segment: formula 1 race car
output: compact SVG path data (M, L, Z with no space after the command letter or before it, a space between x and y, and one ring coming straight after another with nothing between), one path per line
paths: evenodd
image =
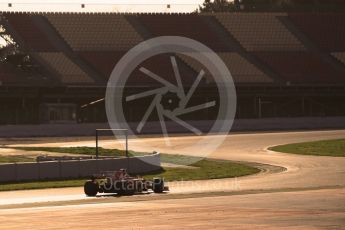
M132 195L136 193L149 192L147 191L151 190L156 193L161 193L170 189L166 186L164 186L164 180L161 178L155 178L151 181L146 180L141 177L133 177L129 175L125 169L121 169L117 171L103 172L92 176L91 180L86 181L84 185L84 191L87 196L95 196L99 193L115 193L119 195Z

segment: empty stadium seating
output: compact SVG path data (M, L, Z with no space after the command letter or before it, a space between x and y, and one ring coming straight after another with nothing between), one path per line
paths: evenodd
M236 87L237 99L236 118L253 118L289 116L344 116L345 56L345 14L331 13L254 13L250 12L232 13L165 14L71 13L8 13L0 11L0 24L1 30L19 45L19 53L14 55L9 52L10 48L0 49L0 100L0 124L37 123L42 122L42 104L51 103L73 103L77 109L75 122L107 122L103 99L106 89L106 83L119 60L135 45L151 37L168 35L192 38L208 46L218 54L230 71ZM203 65L186 54L176 53L164 53L145 60L137 66L129 63L125 66L134 68L123 88L123 98L153 89L157 89L169 84L154 77L140 67L144 68L172 84L177 85L170 57L175 56L185 91L194 83L201 69L206 72L188 106L199 105L207 101L218 100L214 82L216 77ZM128 122L141 120L144 113L152 102L154 95L124 103L123 110ZM215 111L206 110L181 116L183 120L204 119L214 120ZM155 110L148 120L158 119ZM117 75L123 78L127 76Z
M224 44L220 38L216 36L215 32L211 30L207 24L200 18L203 17L196 14L180 14L182 15L174 14L167 14L153 15L143 14L138 16L139 21L144 25L153 36L181 36L190 38L199 41L208 46L212 49L218 51L225 51L229 50L228 45Z
M176 85L178 85L177 84L172 64L171 58L174 57L176 61L177 66L181 79L185 86L189 85L195 81L198 72L196 72L191 68L186 65L176 54L164 54L162 55L158 55L146 60L141 64L140 63L139 67L144 67L149 70L157 74L164 79ZM135 72L134 75L136 74Z
M94 82L92 78L91 78L81 69L66 56L63 53L59 52L39 52L41 53L37 53L37 54L45 64L56 71L61 76L60 80L62 83L71 84L89 84Z
M24 42L26 48L29 48L36 51L54 51L56 50L53 43L49 40L47 36L35 23L34 19L42 16L31 14L18 14L8 13L4 15L8 21L10 26L11 26Z
M287 82L294 83L313 84L317 84L321 83L326 84L338 84L345 83L345 78L343 74L335 69L328 63L323 60L319 55L309 52L257 52L256 55L274 71L279 74L280 77Z
M139 70L143 67L148 70L157 75L161 78L177 86L177 84L174 72L171 61L171 57L174 56L177 64L181 79L185 86L191 85L191 83L197 78L197 73L190 68L177 57L173 54L164 54L160 55L157 55L150 58L139 64L135 70L131 74L131 76L128 81L128 85L144 85L149 86L162 87L163 84L153 79L146 74Z
M169 55L165 54L164 55L160 55L154 56L148 59L143 62L138 66L136 68L131 74L131 76L128 80L127 83L131 85L143 85L150 86L161 87L164 85L163 84L153 79L146 74L141 71L140 70L141 66L148 70L157 75L161 78L173 84L176 84L173 69L171 64Z
M147 68L154 73L170 81L174 81L173 70L171 64L169 55L160 55L155 57L150 58L139 65L133 72L129 81L129 83L136 85L135 80L138 80L138 84L142 85L144 81L146 86L152 84L157 86L157 82L146 76L142 72L138 71L138 68L143 67ZM79 55L91 66L100 73L107 79L109 78L115 66L125 53L123 52L93 52L79 52ZM190 69L186 68L185 64L181 62L177 59L178 66L180 70L182 76L187 83L196 77L196 74Z
M218 53L219 56L224 62L227 66L230 72L235 83L266 83L274 81L267 76L260 70L256 66L249 62L247 60L237 53L229 53L225 52L223 53ZM199 62L185 55L180 55L181 59L183 60L197 72L202 69L206 69ZM211 77L209 72L206 77Z
M240 43L243 47L249 51L264 51L285 50L289 51L304 50L304 46L278 19L279 16L284 16L287 14L279 13L280 14L274 13L220 13L215 15L221 23Z
M124 54L124 52L108 51L85 51L81 52L78 52L81 57L93 68L99 73L102 74L105 79L108 79L112 71L116 64L121 58Z
M294 24L303 33L328 53L330 51L335 58L344 63L345 39L345 15L333 13L326 14L314 13L227 13L205 14L142 14L132 15L110 14L54 13L39 14L5 13L4 15L12 28L22 39L26 50L37 55L47 70L53 70L61 76L61 82L68 84L91 85L95 83L94 77L89 76L91 71L79 62L78 55L87 65L100 74L107 80L116 64L127 51L135 45L143 40L138 31L140 27L141 34L146 29L147 35L156 36L168 35L188 37L200 41L216 51L232 73L235 83L258 84L274 82L271 76L267 76L268 71L260 69L271 70L276 74L274 76L293 83L300 83L307 84L344 82L344 74L339 67L336 71L333 64L325 61L318 55L306 50L305 45L290 32L289 28ZM170 54L163 58L155 57L142 63L148 69L173 81L173 73L170 61ZM197 61L180 54L177 58L181 74L187 82L192 82L202 67ZM157 84L136 69L133 74L132 84L136 85L133 79L137 79L139 84ZM59 33L48 34L50 30L42 31L40 22L44 21ZM258 62L247 61L246 56L255 55L261 59L261 65L257 66ZM62 37L75 53L74 55L67 46L59 44L52 44L51 40L62 41ZM233 36L246 50L239 49L238 45L230 42L229 34ZM284 24L282 18L292 20L288 29ZM70 60L71 55L78 60ZM206 72L206 77L211 77L210 73Z
M322 50L329 51L345 51L345 14L341 13L289 13L289 17L290 19L302 33L306 34L308 38L321 48Z
M129 23L123 15L117 14L79 14L47 14L46 16L50 22L56 29L67 43L75 50L80 51L96 51L123 50L127 50L143 40L140 36Z
M266 75L259 69L254 65L238 54L236 53L219 53L218 55L222 58L224 62L228 67L233 77L235 82L242 83L263 83L272 82L273 80L269 77Z

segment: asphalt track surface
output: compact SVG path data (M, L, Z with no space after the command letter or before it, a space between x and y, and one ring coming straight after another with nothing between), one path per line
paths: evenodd
M115 197L106 197L88 198L83 195L82 188L72 188L6 192L0 192L0 228L7 229L41 228L58 229L66 227L79 228L93 228L97 227L118 229L125 228L135 229L182 228L205 229L213 228L232 229L274 229L278 228L289 229L345 229L345 158L341 157L311 156L277 153L268 151L267 147L281 144L330 139L345 138L345 130L328 131L288 132L233 134L227 136L224 143L210 157L220 159L258 163L263 172L258 174L239 178L185 182L181 181L169 183L171 193L163 195L146 195L123 198ZM147 138L130 141L130 149L141 151L150 151L154 149L166 153L176 153L173 148L166 148L163 138ZM35 146L94 146L94 139L83 138L77 141L70 139L44 139L55 143L36 143ZM195 137L173 137L171 141L179 146L189 146L196 141ZM101 147L118 147L117 143L112 140L104 140ZM149 144L154 148L146 149L140 145L141 140ZM41 226L40 219L46 224Z

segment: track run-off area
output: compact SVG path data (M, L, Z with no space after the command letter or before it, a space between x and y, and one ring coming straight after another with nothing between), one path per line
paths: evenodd
M247 162L260 168L262 172L250 176L226 179L170 182L169 186L171 191L167 194L140 195L129 197L102 196L94 198L85 197L82 187L0 192L0 229L47 228L51 229L67 227L80 228L93 228L97 227L119 229L128 227L132 229L163 228L168 229L171 224L184 228L207 229L213 227L239 229L255 228L274 229L278 227L288 229L320 229L324 228L341 229L345 224L345 157L314 156L280 153L269 151L268 147L285 144L321 140L345 138L345 130L331 130L327 131L269 132L249 133L234 133L227 136L223 144L212 154L210 158ZM167 147L163 138L151 137L129 140L130 150L151 152L155 150L163 153L184 154L176 152L175 145L180 149L184 146L191 146L198 137L171 137L172 147ZM19 146L51 146L66 147L95 145L93 137L84 138L32 138L32 143L24 139L20 141L10 140L10 142ZM102 140L102 148L121 148L114 139ZM150 145L150 149L141 146L140 141ZM193 155L199 150L196 148ZM39 223L43 220L44 224Z

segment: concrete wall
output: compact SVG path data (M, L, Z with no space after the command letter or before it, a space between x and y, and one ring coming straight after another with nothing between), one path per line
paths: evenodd
M273 118L251 119L239 119L235 120L231 131L258 131L263 130L267 131L272 130L302 130L325 129L345 129L345 117L298 117L294 118ZM39 137L49 137L84 136L95 136L95 129L105 128L106 130L110 126L106 123L93 123L91 124L52 124L30 125L4 125L0 126L0 138ZM160 122L148 122L147 125L150 129L142 131L150 134L161 133ZM210 125L210 121L191 121L190 124L195 126L202 130L207 129ZM170 124L171 122L167 121L166 123L169 127L170 132L174 132L178 133L181 132L181 126L174 124ZM104 133L106 135L112 135L111 131Z
M103 171L111 171L118 170L125 167L131 173L135 174L151 172L160 169L160 153L155 154L137 157L110 159L96 159L80 160L68 161L50 162L22 163L0 164L0 182L34 181L49 179L72 179L91 176L93 174Z

